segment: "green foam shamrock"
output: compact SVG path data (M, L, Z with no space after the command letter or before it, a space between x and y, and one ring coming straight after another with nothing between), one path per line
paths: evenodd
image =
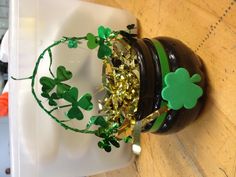
M162 98L167 101L168 101L168 107L174 110L178 110L182 108L183 107L187 109L192 109L197 103L198 98L202 96L203 92L202 88L194 83L202 81L201 80L201 76L198 74L194 74L191 78L188 72L185 68L178 68L175 72L171 72L166 75L164 79L166 86L162 91Z
M52 78L48 77L45 76L40 78L40 83L42 86L42 90L43 94L42 96L46 97L46 94L50 93L56 86L56 92L57 96L61 96L64 92L69 90L70 88L70 86L61 82L66 81L72 78L72 74L69 70L68 72L64 66L59 66L57 69L56 78Z
M92 97L91 94L87 93L80 97L78 101L78 89L76 87L72 87L69 91L65 92L62 97L67 101L71 103L72 105L72 106L67 113L68 118L73 119L75 118L79 120L83 119L83 114L80 109L81 108L88 111L92 109L93 108L93 104L91 102Z

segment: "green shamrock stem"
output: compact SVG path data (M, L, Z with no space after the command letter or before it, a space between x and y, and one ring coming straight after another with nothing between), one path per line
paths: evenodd
M197 83L201 81L201 76L198 74L194 74L190 79L193 83Z
M77 40L78 41L83 40L87 40L87 36L79 37L69 37L63 36L63 39L67 40L63 42L63 43L69 40Z
M32 79L32 76L27 77L23 78L16 78L11 76L12 79L15 80L23 80Z
M62 122L68 122L72 120L70 120L59 120Z
M49 111L51 113L56 110L62 108L70 107L72 105L70 104L66 105L60 106L54 108Z
M50 60L49 71L53 78L55 78L55 77L51 69L52 63L52 54L51 49L48 49L49 58Z

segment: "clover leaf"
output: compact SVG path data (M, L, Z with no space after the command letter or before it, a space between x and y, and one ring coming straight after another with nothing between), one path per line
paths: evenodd
M127 24L127 29L130 30L134 29L135 28L135 24L129 24L128 26Z
M40 83L42 86L42 91L43 93L47 93L51 92L56 85L54 81L55 80L48 77L44 77L46 76L40 78Z
M92 33L88 33L86 36L87 42L87 47L90 49L94 49L98 46L99 46L98 53L97 55L99 59L102 59L107 56L111 56L112 52L111 48L109 46L111 45L109 41L109 37L111 36L111 29L109 28L105 28L104 26L100 26L98 29L98 36L93 35Z
M78 46L78 41L75 39L70 39L68 42L68 47L71 48L77 48Z
M87 47L90 49L94 49L95 48L99 45L97 40L96 36L91 33L88 33L86 36L86 37L88 41L87 43Z
M91 94L87 93L83 95L83 96L78 99L78 89L76 87L72 87L71 89L64 93L62 97L67 101L71 103L72 105L68 112L67 113L68 118L72 119L76 118L78 120L82 120L84 116L83 115L82 111L79 109L81 108L88 111L92 109L93 108L93 104L91 102L92 97Z
M101 44L99 48L97 56L99 56L97 57L101 59L104 58L106 56L111 56L112 52L112 51L109 46L105 45L106 44Z
M100 26L98 29L98 36L103 39L107 39L110 35L111 33L111 29L109 28L105 28L104 26Z
M56 92L57 96L61 96L64 92L70 89L70 86L61 82L66 81L72 78L72 73L69 71L63 66L59 66L57 69L56 78L52 78L48 77L45 76L40 78L40 83L42 86L42 92L44 93L44 97L46 97L46 94L49 94L56 86Z
M107 152L110 152L111 150L111 145L116 146L114 147L119 148L120 146L118 139L113 135L116 133L117 133L119 127L117 123L112 124L108 125L110 124L101 116L94 116L92 117L91 118L89 124L88 123L87 127L89 126L90 128L91 124L91 123L100 126L96 131L95 135L101 138L102 138L102 140L98 142L98 146L102 149L103 149Z
M162 91L162 98L167 101L168 101L168 107L169 107L174 110L178 110L183 107L187 109L192 109L197 103L198 98L202 96L203 92L202 88L194 83L202 81L201 80L201 76L198 74L194 74L191 78L188 72L185 68L180 68L175 71L176 72L171 72L166 75L164 79L166 86Z
M132 136L128 136L128 137L123 138L124 142L127 143L132 143L133 141L133 140Z
M90 120L87 125L86 128L88 129L93 125L97 125L103 127L108 127L108 124L103 116L92 116L90 119Z
M111 145L116 146L114 147L119 148L120 146L119 142L116 138L116 137L112 135L113 136L106 136L103 138L104 139L98 142L98 147L105 150L106 152L110 152L112 148L111 149Z
M55 92L50 95L51 94L47 93L43 92L42 94L41 92L41 96L48 99L48 102L50 106L57 106L57 102L54 100L58 100L59 98L57 94Z
M107 152L110 152L111 150L111 145L112 145L118 148L120 147L120 145L118 141L113 135L113 133L117 132L117 128L118 128L117 124L113 125L114 126L109 127L109 123L107 122L103 116L92 116L90 119L89 123L87 125L87 129L88 129L93 125L95 125L100 126L96 132L96 136L103 138L102 140L98 142L98 146L102 149L103 149Z
M105 138L102 140L98 142L98 144L99 148L103 149L107 152L110 152L112 148L111 149L111 145L116 146L114 147L119 148L120 146L119 142L118 141L114 136L109 136L111 137Z

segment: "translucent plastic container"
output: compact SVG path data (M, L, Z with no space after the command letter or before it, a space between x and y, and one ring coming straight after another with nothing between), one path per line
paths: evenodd
M7 177L8 175L6 173L6 169L10 167L10 162L9 145L9 124L8 117L0 117L0 142L1 146L0 157L1 157L0 164L0 176L3 177Z
M10 80L9 92L10 94L10 108L9 112L10 120L11 152L12 177L73 177L86 176L111 170L123 167L127 165L132 161L133 157L130 146L123 143L119 149L113 148L112 153L107 153L97 147L98 140L95 136L79 134L64 130L48 117L37 105L31 94L30 81L16 81ZM46 47L54 41L64 36L68 36L85 35L89 32L96 33L98 25L102 25L107 26L115 30L121 29L125 29L128 24L136 23L136 19L126 11L117 9L74 0L12 0L10 4L10 44L9 75L16 77L23 77L31 75L37 57L42 51ZM73 57L70 59L63 59L64 52L60 50L56 54L59 58L54 65L64 64L70 67L74 70L74 64ZM81 60L80 64L87 68L93 67L93 74L91 79L98 82L101 76L98 74L94 74L101 66L88 63L84 64L87 61ZM91 53L89 50L88 52L74 53L79 58L96 58L96 52ZM40 88L40 84L36 85L38 91ZM44 74L44 70L42 70L40 74Z

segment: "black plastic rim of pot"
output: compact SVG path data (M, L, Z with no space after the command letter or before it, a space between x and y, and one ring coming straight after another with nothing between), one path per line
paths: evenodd
M152 113L153 109L154 100L155 80L154 65L153 61L152 56L148 48L145 44L142 39L139 39L132 41L131 45L136 52L139 64L140 70L140 87L139 100L138 107L136 115L137 120L141 120L142 119L151 113Z
M153 62L154 62L155 76L155 83L154 98L154 102L152 112L160 108L162 99L161 95L162 85L162 76L161 71L160 60L155 48L152 43L150 39L144 38L143 40L149 49L151 53ZM154 120L149 123L143 128L143 132L147 131L151 128L155 121L156 120Z

